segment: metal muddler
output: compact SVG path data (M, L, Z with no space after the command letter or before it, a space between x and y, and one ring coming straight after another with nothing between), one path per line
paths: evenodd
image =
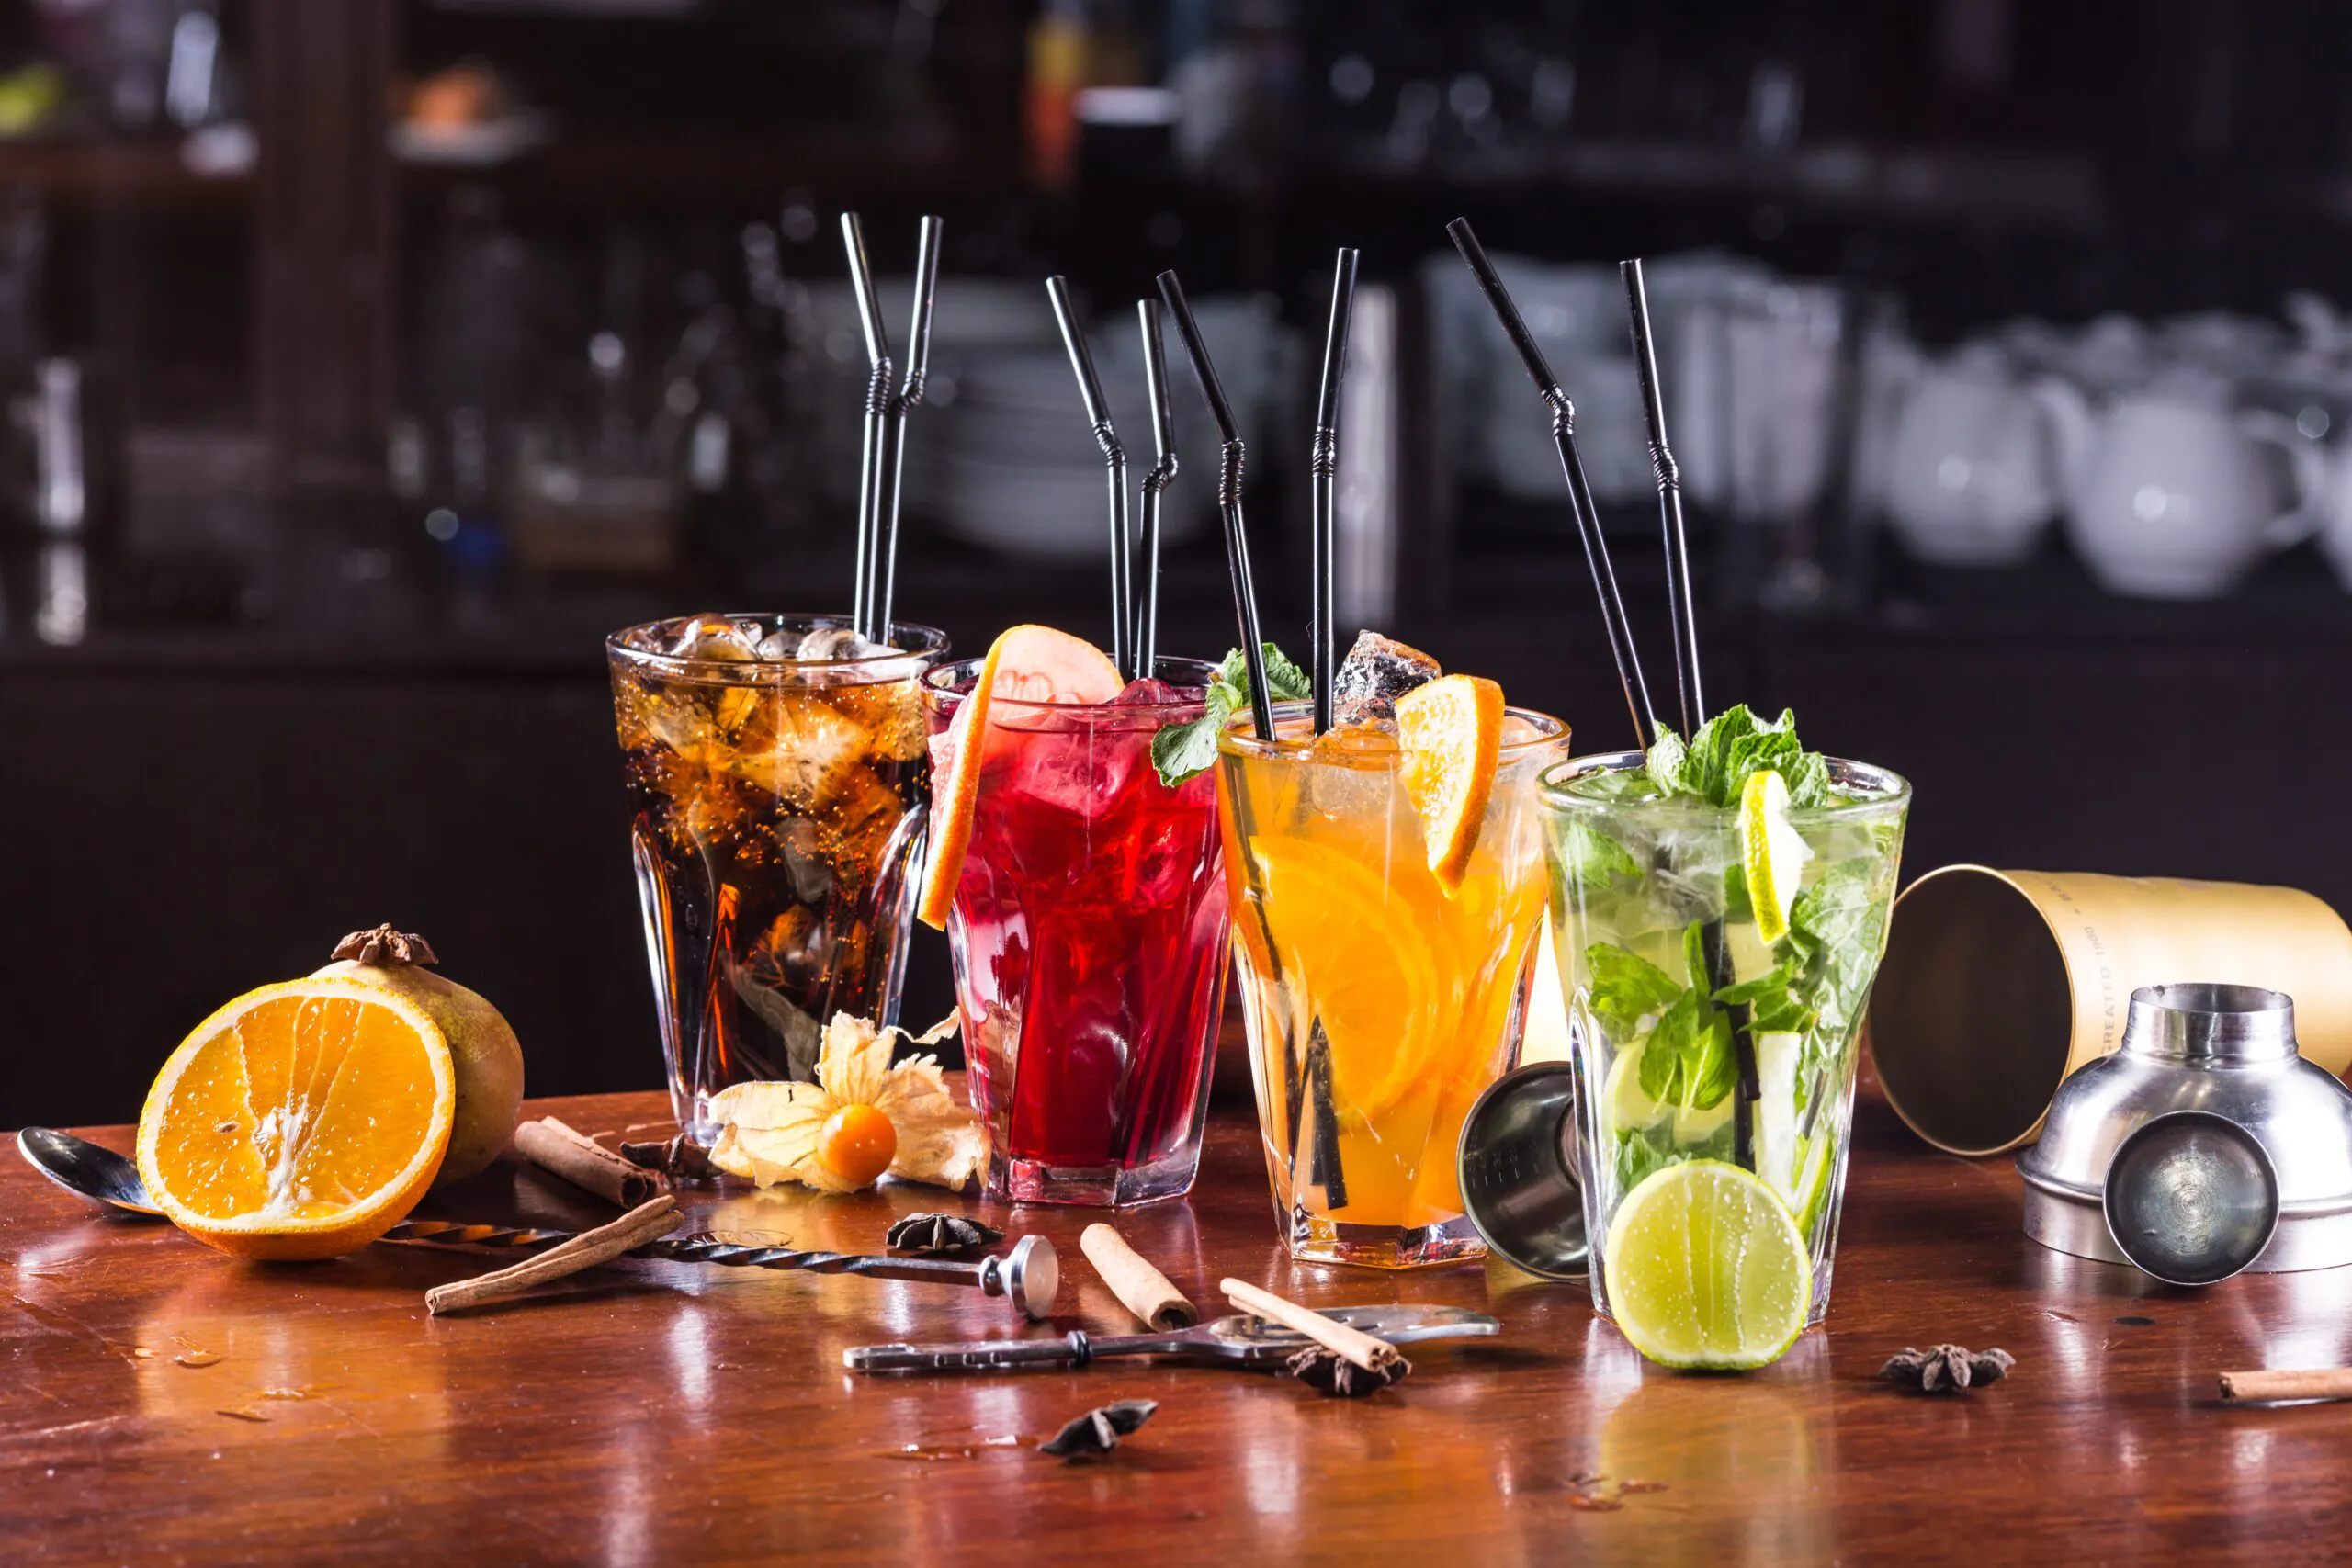
M1041 1235L1023 1235L1006 1254L967 1262L942 1259L860 1255L736 1244L707 1234L649 1243L625 1254L633 1258L867 1277L979 1289L985 1295L1007 1297L1033 1322L1048 1317L1058 1291L1058 1259L1051 1243ZM572 1232L413 1219L394 1228L383 1240L454 1247L532 1247L571 1240Z

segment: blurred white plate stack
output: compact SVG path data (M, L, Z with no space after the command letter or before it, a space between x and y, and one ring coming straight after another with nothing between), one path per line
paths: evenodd
M1105 463L1087 424L1074 376L1059 343L1043 284L948 277L938 286L927 403L910 418L905 507L932 518L956 538L1022 558L1072 561L1107 556ZM1194 300L1194 313L1253 452L1260 446L1295 353L1270 299L1213 296ZM838 502L854 490L865 360L847 284L817 286L810 291L832 388L822 402L830 486ZM1164 331L1181 472L1162 508L1163 547L1176 546L1198 533L1213 515L1220 454L1217 439L1171 323ZM1134 301L1090 308L1093 354L1136 487L1154 458ZM899 349L910 285L903 278L881 284L883 306Z

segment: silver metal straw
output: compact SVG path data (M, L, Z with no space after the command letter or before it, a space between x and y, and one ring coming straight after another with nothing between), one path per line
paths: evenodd
M1337 429L1348 332L1359 259L1358 250L1342 246L1337 255L1310 463L1311 483L1311 668L1315 733L1322 734L1333 725L1333 684L1337 654L1334 603L1336 480L1338 459Z
M882 488L876 511L877 533L871 571L875 586L869 596L872 626L860 628L860 635L871 644L888 645L892 629L895 600L895 570L902 490L906 413L922 403L925 389L943 220L926 215L921 221L907 370L903 385L887 404L882 430L885 457L877 477Z
M1134 626L1133 546L1126 478L1126 458L1117 435L1064 276L1056 274L1045 285L1080 389L1091 432L1102 453L1106 464L1110 538L1110 569L1113 617L1112 661L1130 681L1138 675L1131 645Z
M1243 514L1242 490L1245 453L1238 424L1174 270L1161 272L1155 282L1174 320L1220 434L1222 455L1218 491L1228 570L1244 657L1250 679L1252 716L1258 739L1271 742L1276 736Z
M1688 739L1705 720L1687 538L1678 468L1668 445L1642 262L1638 258L1621 261L1621 276L1626 291L1634 351L1643 399L1651 459L1658 491L1668 576L1667 582L1682 733Z
M891 398L894 368L857 213L846 211L842 214L841 226L870 371L864 412L864 430L858 486L852 626L860 637L866 637L871 624L885 446L885 421Z
M1149 676L1156 671L1159 568L1163 495L1175 479L1179 466L1173 435L1159 301L1145 298L1137 302L1156 459L1142 479L1140 561L1136 589L1136 628L1134 640L1139 675Z
M1641 748L1645 749L1654 741L1657 726L1602 535L1599 516L1574 438L1574 407L1552 371L1498 274L1464 218L1457 218L1446 227L1551 412L1552 432L1569 490L1572 516L1580 536L1614 660Z

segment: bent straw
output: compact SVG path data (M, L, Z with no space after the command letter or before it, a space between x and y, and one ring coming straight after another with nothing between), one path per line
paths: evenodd
M1333 680L1336 659L1334 609L1337 427L1347 338L1360 252L1342 246L1337 255L1311 457L1311 660L1315 733L1322 734L1333 725Z
M1156 670L1159 570L1162 499L1179 471L1173 437L1159 301L1146 298L1137 301L1156 459L1142 480L1139 583L1134 585L1137 620L1134 641L1139 674L1149 675Z
M1046 287L1080 389L1091 433L1106 463L1109 507L1111 592L1113 614L1112 660L1125 679L1135 680L1139 672L1134 662L1130 642L1133 619L1133 553L1126 485L1126 458L1114 429L1091 355L1072 304L1066 278L1058 274L1048 278Z
M1251 576L1241 495L1245 452L1238 426L1175 271L1161 272L1155 282L1174 320L1219 433L1223 451L1217 492L1230 579L1244 659L1250 678L1252 716L1258 739L1270 742L1276 739L1257 605Z
M943 220L927 214L921 221L907 373L903 386L886 406L883 430L885 462L877 475L881 489L876 510L877 536L871 570L876 586L869 598L874 626L859 634L871 643L888 645L893 624L896 561L905 450L904 425L906 412L921 404L925 389Z
M852 622L860 637L868 637L878 539L882 465L884 457L884 423L891 396L893 367L857 213L843 211L841 224L855 301L871 370L864 411L864 430L858 485Z
M1667 582L1682 732L1687 739L1705 719L1686 529L1677 466L1668 445L1642 262L1638 258L1621 261L1621 274L1627 297L1634 352L1640 382L1651 457L1658 491L1668 576Z
M1570 493L1572 517L1580 536L1614 660L1641 748L1645 750L1654 739L1657 726L1600 525L1599 516L1574 438L1574 407L1554 375L1496 270L1476 240L1466 218L1457 218L1446 227L1551 412L1552 430Z

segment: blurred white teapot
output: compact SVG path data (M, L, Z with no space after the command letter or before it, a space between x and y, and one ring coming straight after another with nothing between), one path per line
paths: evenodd
M1976 344L1942 361L1929 360L1906 345L1886 351L1909 359L1891 358L1873 378L1895 402L1880 481L1890 523L1913 555L1934 564L1971 567L2011 566L2026 558L2060 508L2060 412L2038 386L2018 378L1998 349Z
M2047 401L2060 412L2070 536L2096 578L2111 592L2152 598L2195 599L2225 592L2263 556L2313 533L2325 477L2325 457L2283 417L2267 411L2232 409L2227 382L2192 372L2173 371L2098 412L2082 394L2063 383L2048 383Z

